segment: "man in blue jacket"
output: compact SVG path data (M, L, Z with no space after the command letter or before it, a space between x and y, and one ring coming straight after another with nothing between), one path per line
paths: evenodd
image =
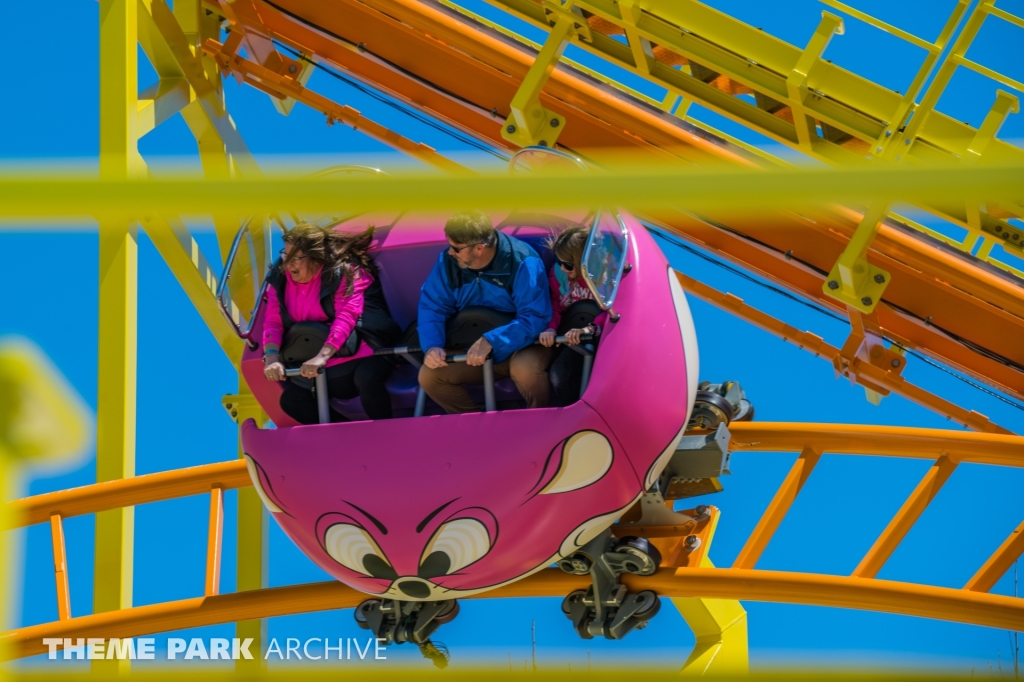
M483 366L488 354L493 354L495 379L511 376L528 407L544 407L549 404L550 384L547 371L551 356L550 349L532 343L546 329L552 314L548 283L543 261L528 244L497 231L486 214L476 211L457 213L446 222L445 231L449 246L440 256L421 289L418 311L419 344L425 351L424 364L419 371L419 383L434 401L450 414L479 411L478 406L462 384L483 384ZM510 323L487 332L468 350L466 363L445 362L446 323L459 311L470 306L483 306L516 316Z

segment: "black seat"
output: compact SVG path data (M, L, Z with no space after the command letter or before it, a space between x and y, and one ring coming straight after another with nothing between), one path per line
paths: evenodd
M580 328L584 328L592 324L597 317L601 314L602 310L598 304L593 299L584 299L571 304L562 314L558 329L556 330L558 335L563 335L572 329Z
M515 319L514 314L502 312L483 306L470 306L460 311L448 322L446 331L447 349L467 350L488 331L508 324Z

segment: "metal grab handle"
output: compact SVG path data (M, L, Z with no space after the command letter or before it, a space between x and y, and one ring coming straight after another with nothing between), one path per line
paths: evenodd
M416 353L424 353L423 349L416 346L402 346L398 347L377 349L372 352L374 356L406 355ZM459 362L464 361L465 356L463 352L459 354L448 354L445 361L452 362ZM590 333L580 335L580 342L596 340L597 335ZM564 335L555 337L555 344L566 344L566 337ZM533 341L532 345L538 345L540 339ZM570 346L575 349L581 346ZM451 358L462 358L461 360Z
M485 412L491 412L496 411L495 384L493 361L493 357L488 355L483 366L483 382L485 402ZM467 362L467 354L463 354L446 355L446 362L455 363Z
M483 366L484 382L485 412L491 412L496 411L495 383L493 363L493 359L489 354ZM414 417L422 416L425 410L426 393L421 385L418 390L416 406L415 405ZM466 353L456 354L446 355L445 362L454 363L466 362L467 357Z
M581 381L581 385L579 397L582 398L587 388L591 375L595 356L594 349L589 343L580 351L584 355Z
M314 382L315 391L317 399L318 417L320 424L325 424L330 422L330 415L329 400L326 374L324 368L320 368ZM301 376L301 368L285 369L285 377L291 377Z
M489 355L485 361L483 369L485 404L485 412L491 412L496 411L495 382L493 362L493 358Z

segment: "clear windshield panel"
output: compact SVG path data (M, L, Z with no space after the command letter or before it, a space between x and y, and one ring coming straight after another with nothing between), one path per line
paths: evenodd
M356 218L360 214L347 210L343 206L339 206L336 210L330 213L306 213L289 215L286 227L290 229L295 223L302 222L317 225L321 227L333 227ZM333 179L378 177L386 178L389 174L377 168L366 166L345 165L327 168L312 174L309 178L326 178ZM377 224L389 224L395 220L391 220L385 223Z
M610 308L614 301L624 268L627 254L628 232L623 222L616 212L602 209L596 217L591 230L583 259L583 274L597 301L604 308Z
M515 153L509 163L509 173L541 173L550 172L557 173L587 171L587 167L580 158L563 151L544 147L527 147Z
M516 152L509 162L509 171L510 175L525 174L579 175L577 174L590 171L583 160L576 156L561 150L535 146L524 148ZM585 208L581 209L566 209L558 213L571 222L583 224L592 216L593 210Z
M278 255L274 247L281 239L273 240L273 236L280 233L280 227L274 218L267 216L256 216L247 221L240 229L228 257L217 294L222 309L241 337L246 339L253 323L262 292L266 272Z

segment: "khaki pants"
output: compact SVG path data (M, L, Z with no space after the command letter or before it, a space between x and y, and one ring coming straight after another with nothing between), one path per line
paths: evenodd
M435 370L422 365L419 372L419 383L429 397L450 414L455 414L480 411L480 408L462 384L483 384L483 366L470 366L465 363L451 363ZM551 360L552 349L539 346L529 346L514 353L508 361L494 365L495 380L510 376L530 408L548 407L550 398L550 383L547 370Z

